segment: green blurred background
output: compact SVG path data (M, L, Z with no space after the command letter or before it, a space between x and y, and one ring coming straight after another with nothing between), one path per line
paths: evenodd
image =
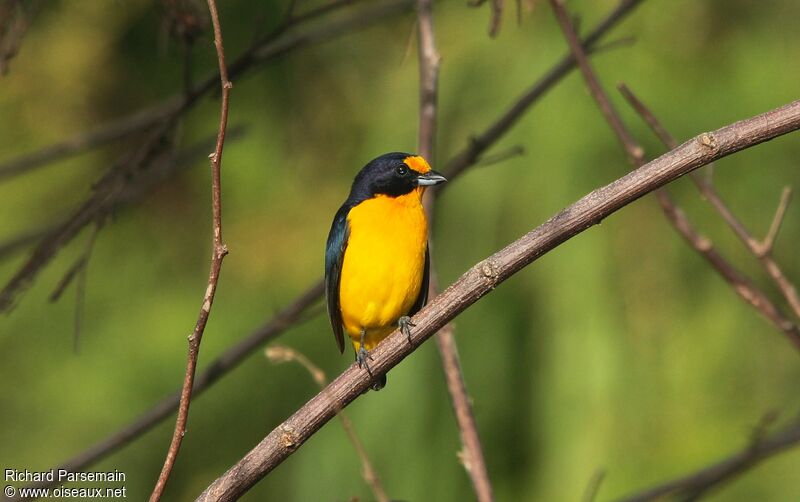
M765 412L778 411L783 422L799 411L800 360L785 338L742 301L666 222L652 196L635 203L538 260L455 320L461 357L497 500L578 500L598 468L606 472L598 500L607 500L703 466L741 448ZM75 284L53 305L46 298L86 245L88 230L60 252L0 324L0 464L5 468L40 470L52 467L123 426L180 385L185 367L186 337L194 325L207 278L210 243L209 163L202 154L191 165L116 213L98 235L88 271L80 351L73 351ZM230 249L201 351L200 368L252 331L321 276L324 244L331 220L359 167L382 152L416 150L418 82L413 11L361 31L289 53L234 81L229 125L246 127L245 135L226 144L223 166L224 239ZM637 43L593 58L606 89L625 80L681 140L798 99L799 1L754 2L746 0L649 0L613 31L610 37L635 36ZM168 32L162 3L142 0L45 2L0 86L1 161L26 153L173 95L182 88L181 46ZM520 144L527 153L495 165L475 168L451 184L439 203L432 231L440 283L449 284L471 265L514 240L584 194L628 171L624 155L575 72L538 103L494 148L495 153ZM546 1L528 1L507 3L499 38L487 37L489 8L468 8L463 1L436 2L434 11L441 65L439 142L434 167L441 167L565 52L565 43ZM472 499L471 484L457 458L460 444L435 345L428 342L390 373L387 389L361 397L347 409L391 497L407 501ZM188 432L164 499L190 500L317 391L315 384L298 365L273 365L259 351L192 404ZM119 156L136 145L135 137L0 183L0 242L61 220L86 200L94 183ZM338 422L332 422L245 496L245 500L372 500L356 456ZM720 192L756 235L766 231L783 185L800 186L800 137L794 134L719 161L715 178ZM721 501L800 500L800 449L772 459L708 498ZM158 475L174 424L172 418L90 469L125 471L129 499L144 500ZM229 61L283 20L287 2L222 1L220 14ZM778 301L758 266L686 179L669 186L694 223ZM338 353L325 315L319 314L278 339L308 356L333 378L353 360ZM186 147L217 132L218 99L204 99L182 122L177 144ZM800 204L791 205L775 253L790 278L800 279L796 244L800 234ZM616 0L568 2L585 32L617 4ZM217 69L208 31L192 47L192 74L201 79ZM615 92L612 97L651 156L663 150ZM6 282L27 257L23 252L2 258L0 277ZM299 13L320 4L299 0Z

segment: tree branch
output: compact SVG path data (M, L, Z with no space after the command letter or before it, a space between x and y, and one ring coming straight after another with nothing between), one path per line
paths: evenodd
M800 321L800 297L793 283L788 279L772 256L772 250L778 231L791 197L791 188L787 187L782 191L781 199L766 237L763 241L757 241L722 199L710 180L693 173L691 178L701 193L712 205L751 254L757 258L766 272L774 282L796 316ZM667 148L674 148L676 141L661 124L649 108L631 92L627 86L620 84L619 89L623 95L651 128Z
M644 152L630 134L600 84L590 65L588 58L574 27L573 23L564 6L564 0L549 0L572 53L585 80L590 93L596 102L600 110L612 129L615 135L622 145L632 165L639 165L643 162Z
M791 200L793 192L791 186L785 186L781 194L781 197L768 231L766 235L762 241L758 243L758 256L761 257L772 252L776 238L785 216L786 211Z
M680 478L675 479L638 493L621 497L617 502L642 502L660 500L669 495L684 497L688 500L693 500L711 489L731 480L765 460L800 444L800 420L796 420L791 424L775 433L764 438L757 438L739 452L712 465Z
M179 451L186 429L195 373L200 346L217 288L222 262L228 251L222 240L221 197L221 164L227 126L229 105L229 96L232 85L229 79L220 24L215 0L207 0L214 33L214 42L218 60L221 92L220 119L216 147L210 158L212 170L212 189L213 251L207 287L198 319L193 332L189 339L189 350L186 372L173 437L161 472L150 498L150 502L159 502L165 488Z
M492 487L486 467L482 448L459 360L452 324L447 324L437 335L436 340L463 447L462 463L470 477L478 502L490 502L494 500ZM419 136L419 154L432 162L435 158L437 111L438 77L441 58L435 46L435 34L433 24L432 0L418 0L418 41L420 89ZM438 294L438 282L433 259L431 259L429 288L428 294L431 299ZM433 190L427 190L423 201L428 215L428 221L433 222Z
M448 322L508 278L544 254L638 198L699 167L715 160L800 128L800 100L771 111L700 135L610 184L590 193L507 247L475 265L416 315L413 320L418 327L411 333L411 343L396 330L373 350L371 368L376 375L387 372ZM343 408L361 395L371 383L370 375L353 364L326 388L275 429L230 469L207 488L196 500L203 501L221 501L234 500L281 463L335 415L336 408Z
M337 414L348 438L356 451L362 465L362 474L378 502L390 502L376 470L356 432L351 420L343 410L337 410ZM304 355L286 346L271 346L266 349L265 354L272 363L291 362L296 362L306 369L320 389L324 389L329 384L324 372Z
M41 6L41 0L29 1L27 7L27 14L21 0L8 0L0 6L0 76L4 76L8 73L9 63L17 54L21 46L22 40L27 32L33 19L37 13ZM10 11L17 11L13 13Z
M693 227L684 213L673 201L666 190L656 190L655 195L665 215L673 226L695 250L703 256L709 263L731 286L740 297L754 307L784 333L793 345L800 351L800 329L785 317L775 305L744 275L718 253L709 239L699 234ZM549 0L569 46L575 56L590 92L623 147L632 166L639 167L644 164L644 151L629 133L601 85L584 52L562 0Z
M490 6L491 12L491 16L488 33L490 37L494 38L498 35L502 19L504 0L491 0ZM472 0L467 4L471 7L479 7L486 3L486 0Z

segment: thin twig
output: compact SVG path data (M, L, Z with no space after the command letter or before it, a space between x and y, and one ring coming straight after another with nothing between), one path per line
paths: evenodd
M515 146L494 154L482 157L475 165L475 167L487 167L507 160L516 157L525 155L525 148L521 145L515 145Z
M490 502L494 500L492 487L486 467L482 448L458 356L458 352L453 325L447 324L437 335L436 340L463 447L462 463L469 476L479 502ZM420 88L419 129L418 153L430 161L435 159L437 112L438 76L441 59L435 44L435 33L433 23L432 0L418 0L417 9L418 43ZM433 259L431 260L428 298L438 295L438 282ZM433 219L433 192L429 190L425 195L424 202L429 221Z
M86 288L89 264L96 240L104 222L98 220L86 244L84 255L83 264L79 272L76 280L75 297L74 327L73 336L73 352L78 353L79 349L80 338L82 331L85 308Z
M3 260L11 256L24 249L28 246L40 240L53 231L61 224L58 225L51 225L33 230L29 230L8 239L0 243L0 260Z
M765 437L752 441L739 452L714 464L687 475L637 493L621 497L617 502L643 502L661 500L669 496L679 496L686 499L693 499L735 478L742 473L753 468L765 460L800 444L800 420L796 420L781 430Z
M57 302L63 293L75 278L76 280L76 300L74 316L73 350L76 354L79 350L79 342L83 319L86 283L88 265L98 233L103 225L103 221L98 221L88 239L84 251L81 255L66 272L50 296L48 301L53 302Z
M795 286L786 276L772 256L772 250L778 231L791 197L791 190L788 186L782 191L781 199L765 239L761 242L753 236L727 205L717 192L710 178L693 173L691 178L703 196L707 199L749 251L758 259L785 299L796 317L800 321L800 297ZM667 148L674 148L676 141L661 124L652 112L642 101L637 98L627 86L620 84L619 89L628 101L651 128Z
M745 276L715 250L711 241L697 232L693 227L684 213L674 202L665 190L656 190L655 195L665 215L673 226L695 250L703 256L709 263L731 286L742 299L753 306L765 317L781 330L795 347L800 351L800 329L783 315L777 307ZM644 151L630 134L608 98L587 58L574 30L570 18L563 5L563 0L549 0L569 46L575 56L590 92L623 147L632 166L639 167L644 164ZM707 138L708 146L713 148L712 138Z
M606 474L605 469L599 469L595 471L586 487L582 500L584 502L594 502L596 499L603 481L604 481Z
M97 234L102 226L102 223L97 223L87 242L84 251L62 277L49 297L49 302L57 302L63 293L76 277L81 270L85 267L90 257Z
M150 502L159 502L165 488L179 451L186 429L196 367L202 338L214 299L219 278L222 262L228 251L222 239L221 194L221 164L227 126L229 105L229 96L232 85L228 77L221 29L215 0L207 0L214 31L214 40L218 61L221 91L220 118L219 129L215 151L210 156L212 171L212 191L213 251L207 287L198 319L193 332L189 338L189 349L186 372L173 437L161 472L150 498Z
M378 502L389 502L389 498L371 461L366 450L355 431L352 422L343 410L337 409L337 413L342 425L362 464L362 474ZM277 345L266 348L265 356L273 363L296 362L306 369L320 389L324 390L328 384L327 378L322 370L314 364L303 354L286 346Z
M48 299L49 301L54 303L58 301L67 288L73 281L78 274L79 271L83 269L86 264L87 259L85 254L78 257L64 274L61 279L57 284L55 289L51 293Z
M482 153L496 143L539 98L564 78L574 66L571 55L567 55L544 75L498 119L487 127L479 136L479 145L472 141L448 162L446 172L449 182L446 187L482 158ZM262 328L234 346L209 366L205 372L198 376L195 383L195 393L202 392L216 382L223 375L235 368L264 342L275 337L303 317L303 313L322 296L322 282L309 290ZM180 391L176 391L131 423L58 467L74 472L91 465L144 434L158 424L178 407ZM610 29L643 0L625 0L601 21L585 41L587 45L596 44ZM31 487L49 486L46 482ZM441 191L433 191L436 196Z
M780 200L767 234L762 241L757 244L758 257L762 257L772 252L776 238L786 214L787 209L792 197L792 188L789 186L785 186L782 191Z
M4 8L0 13L0 23L7 20L9 25L0 27L0 76L4 76L8 73L9 63L18 53L23 39L29 28L32 20L40 8L42 1L36 0L27 2L27 11L23 8L23 4L21 0L10 0L5 3ZM14 14L11 13L12 9L16 11Z
M488 33L490 37L494 38L498 35L502 19L504 0L491 0L490 6L491 12L491 16ZM488 0L473 0L467 3L469 7L480 7Z
M448 322L523 268L567 240L598 223L621 208L648 193L705 164L800 128L800 100L771 111L698 136L617 180L588 194L521 238L474 266L413 317L416 326L409 339L397 329L372 351L371 369L374 374L385 374ZM313 398L275 429L198 497L197 501L224 501L235 500L287 458L334 416L336 408L342 409L362 394L371 385L371 375L353 363L321 393Z

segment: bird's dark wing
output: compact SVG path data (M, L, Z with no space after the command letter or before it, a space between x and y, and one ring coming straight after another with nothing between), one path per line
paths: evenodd
M430 263L429 251L426 244L425 263L420 291L417 299L409 312L408 316L413 316L426 304L429 286Z
M344 352L344 342L343 323L340 309L339 294L342 264L349 234L349 228L347 217L350 207L344 204L339 210L334 218L327 242L325 260L325 282L328 314L340 352Z

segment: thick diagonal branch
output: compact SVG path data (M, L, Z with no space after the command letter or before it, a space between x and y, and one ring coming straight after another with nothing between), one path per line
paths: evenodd
M752 118L735 123L712 132L704 133L611 183L590 193L507 247L475 265L416 315L413 320L417 326L412 333L410 345L404 335L396 330L372 351L371 371L378 374L387 372L447 323L511 276L544 254L640 197L693 170L715 160L800 128L800 100ZM322 392L313 398L274 430L199 496L200 501L226 501L236 499L287 458L334 416L337 408L343 408L361 395L371 384L371 376L353 364Z

